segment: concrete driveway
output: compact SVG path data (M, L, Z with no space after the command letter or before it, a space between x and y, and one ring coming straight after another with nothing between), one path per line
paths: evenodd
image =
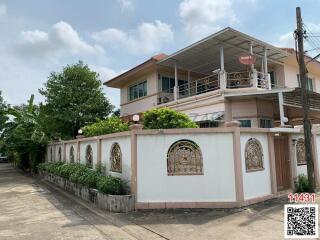
M55 187L37 179L29 177L14 169L8 164L0 164L0 240L13 239L35 240L68 239L144 239L148 240L159 239L185 240L194 239L220 239L269 239L283 239L283 206L286 202L286 198L278 199L246 208L233 210L178 210L133 212L128 214L115 214L107 213L94 207Z

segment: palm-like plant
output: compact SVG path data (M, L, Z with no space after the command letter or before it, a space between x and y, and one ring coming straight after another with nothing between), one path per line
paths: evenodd
M43 150L48 140L43 130L42 123L41 125L40 108L34 104L34 95L31 95L27 105L23 105L18 107L10 107L7 111L7 115L10 119L5 123L4 130L1 137L6 151L18 153L20 157L25 163L25 167L29 167L32 162L34 158L38 158L39 155Z

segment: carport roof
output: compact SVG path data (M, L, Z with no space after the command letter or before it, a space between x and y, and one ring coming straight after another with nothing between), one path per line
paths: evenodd
M253 52L256 57L259 58L263 57L265 47L268 51L268 61L275 63L282 63L283 59L291 54L279 48L243 33L229 27L224 29L201 40L170 55L159 61L158 64L173 67L177 61L179 68L193 70L200 72L205 72L206 69L200 67L205 65L209 62L216 67L220 65L220 57L213 57L219 55L219 50L221 45L224 46L225 65L229 59L233 59L243 53L249 53L249 42L252 42L253 46ZM198 69L193 69L198 65ZM210 69L211 71L215 69Z

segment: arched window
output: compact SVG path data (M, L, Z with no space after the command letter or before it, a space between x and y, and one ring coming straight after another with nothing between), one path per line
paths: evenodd
M297 165L304 165L306 164L305 153L305 142L303 138L299 138L296 143L296 153Z
M111 145L110 156L110 171L115 172L121 173L122 171L122 155L120 147L121 146L117 143L113 143L112 147Z
M58 152L58 158L60 162L62 159L62 151L61 147L59 147Z
M88 145L86 149L86 165L87 167L92 168L93 166L93 153L91 145Z
M250 138L247 142L245 148L245 158L246 170L247 172L254 171L262 170L264 169L263 162L263 151L262 146L258 140L254 138Z
M74 153L74 148L75 147L71 146L69 151L69 155L70 163L74 163L75 158Z
M167 156L167 173L169 176L176 175L203 175L203 162L201 150L199 146L195 142L188 140L184 139L177 141L171 145L168 151Z

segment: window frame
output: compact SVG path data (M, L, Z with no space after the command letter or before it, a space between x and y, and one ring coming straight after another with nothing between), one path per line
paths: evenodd
M273 119L267 118L259 118L259 128L272 128L273 126ZM270 121L270 127L262 127L261 125L261 121Z
M128 86L127 89L127 98L128 102L131 102L144 97L148 96L148 93L147 80L143 80L138 82L137 82ZM142 96L140 96L140 89L142 85ZM136 97L133 95L137 94L137 97ZM133 97L131 100L131 96L133 96ZM132 90L132 95L131 92L131 88ZM136 88L136 93L135 91Z
M306 87L306 89L311 92L315 91L314 90L314 84L313 77L312 79L309 75L307 78ZM300 74L297 74L298 85L300 89L301 87ZM310 90L310 86L311 84L311 88Z
M240 122L240 127L245 128L252 128L252 119L238 119L236 120ZM250 122L250 126L242 126L242 122L244 121L249 121Z

